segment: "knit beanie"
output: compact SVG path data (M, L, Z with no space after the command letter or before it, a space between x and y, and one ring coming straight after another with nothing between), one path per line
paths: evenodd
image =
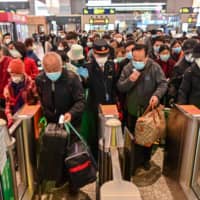
M14 59L12 60L11 60L10 64L9 62L8 71L10 73L23 74L25 73L25 69L23 61L20 59Z

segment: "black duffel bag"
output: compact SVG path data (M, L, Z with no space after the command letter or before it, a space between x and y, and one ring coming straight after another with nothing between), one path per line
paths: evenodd
M67 151L67 155L65 159L65 166L66 166L69 178L70 184L72 184L74 188L79 188L84 186L95 181L96 181L97 175L96 177L97 169L97 165L87 145L84 141L83 139L70 123L66 123L65 126L68 132L70 127L71 128L73 132L74 133L75 133L80 140L80 141L68 145Z

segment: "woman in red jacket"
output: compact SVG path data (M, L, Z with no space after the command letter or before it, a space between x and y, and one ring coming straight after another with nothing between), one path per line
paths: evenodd
M162 69L165 74L166 78L171 78L173 68L176 63L171 57L170 52L170 48L166 45L161 45L159 49L159 57L156 61L161 67Z
M15 42L14 45L14 49L13 49L10 51L11 55L15 58L20 58L24 63L25 67L25 71L28 76L29 76L34 80L39 73L39 71L36 64L34 60L26 56L26 48L24 43L20 42Z
M25 68L24 64L21 59L13 59L9 64L8 69L9 74L10 72L10 78L7 85L5 86L4 91L4 95L6 102L5 113L7 117L8 122L8 126L10 126L13 122L13 114L17 112L25 103L30 104L36 104L37 102L38 97L36 88L35 83L25 72Z

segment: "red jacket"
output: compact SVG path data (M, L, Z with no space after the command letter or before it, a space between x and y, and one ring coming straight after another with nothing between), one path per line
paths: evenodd
M12 58L7 56L4 56L3 60L0 63L0 98L3 99L4 99L3 90L4 92L4 87L7 85L8 81L8 80L10 76L7 70L8 68L8 66Z
M156 62L160 65L162 69L165 74L166 78L171 78L173 69L175 64L177 63L171 58L166 62L162 61L159 59L156 60Z
M24 58L25 70L26 74L32 78L34 81L35 77L39 74L39 71L36 64L34 60L28 57L26 57Z
M14 93L14 89L12 86L12 82L10 78L8 82L4 89L4 94L6 102L5 113L7 117L9 124L12 122L12 116L14 113L14 108L16 107L17 103L20 99L24 102L23 103L31 104L35 104L37 100L38 96L36 86L34 81L30 77L26 75L25 77L24 86L25 87L21 88L19 93L15 96ZM19 109L19 108L20 107L16 108Z

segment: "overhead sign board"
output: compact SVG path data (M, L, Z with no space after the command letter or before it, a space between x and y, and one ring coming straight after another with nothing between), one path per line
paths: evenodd
M198 7L182 7L179 11L180 13L185 14L198 13L200 12L200 8Z
M112 9L96 8L92 9L84 8L83 10L83 14L86 15L111 15L116 13L115 10L116 9L110 8Z
M179 12L183 14L186 14L193 13L193 8L191 7L184 7L180 9Z

